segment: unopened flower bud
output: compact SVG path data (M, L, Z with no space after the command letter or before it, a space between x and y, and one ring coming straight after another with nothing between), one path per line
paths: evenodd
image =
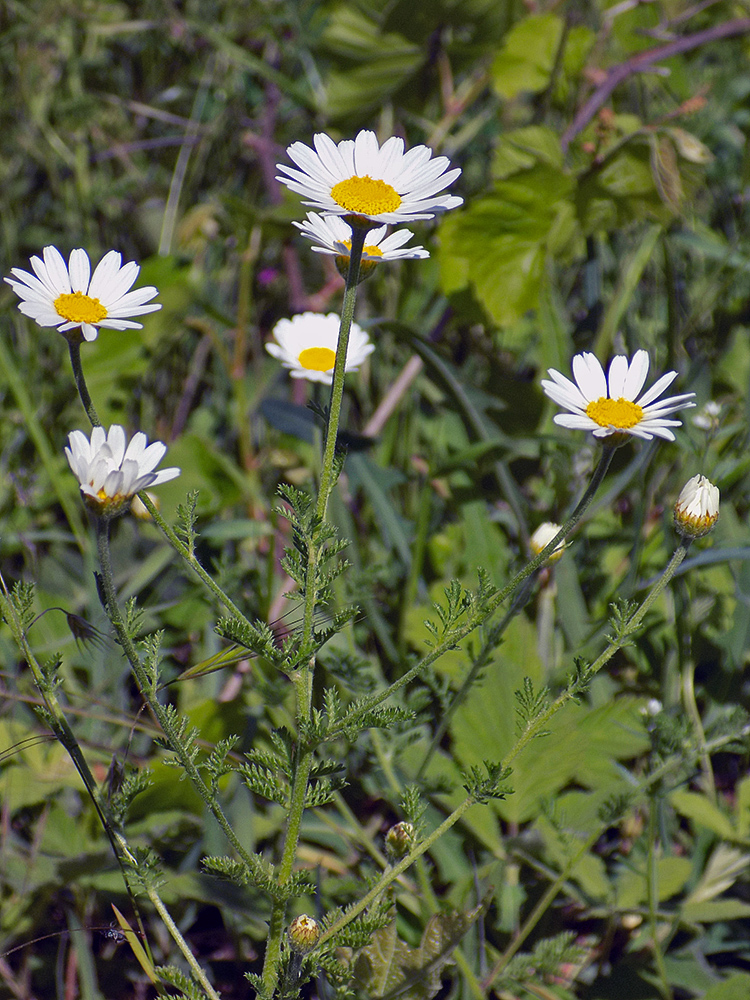
M674 520L677 532L688 539L699 538L709 533L719 518L719 490L704 476L696 475L687 482L679 496L674 509Z
M406 856L414 845L415 837L415 828L410 822L402 821L391 827L386 834L385 841L386 853L391 861L399 860Z
M529 541L530 548L534 556L539 555L543 550L554 538L560 532L560 526L552 522L543 522L533 533ZM558 545L547 558L547 562L554 562L561 558L566 547L565 541L561 541Z
M315 946L320 938L321 932L318 922L308 915L302 914L292 920L288 929L288 938L292 951L298 955L304 955L310 952Z

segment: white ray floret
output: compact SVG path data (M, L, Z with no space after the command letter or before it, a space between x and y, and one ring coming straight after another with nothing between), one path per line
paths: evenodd
M340 216L324 216L308 211L306 222L292 222L313 244L312 251L337 256L350 257L352 229ZM404 246L414 235L409 229L399 229L386 237L387 227L383 226L370 230L367 234L361 260L370 262L389 261L400 259L423 259L429 257L429 252L421 246L413 247Z
M275 326L272 332L274 340L266 344L266 350L287 368L293 378L302 378L331 385L339 336L340 318L336 313L323 314L306 311L289 319L282 319ZM356 371L374 349L367 333L357 324L352 322L347 346L346 373Z
M32 256L30 261L34 274L18 268L11 268L12 277L5 278L20 299L19 310L43 327L56 327L63 335L79 327L85 341L95 341L100 327L120 330L141 328L142 324L133 321L131 317L144 315L161 308L159 303L147 304L159 291L152 285L130 291L141 269L134 261L123 264L121 254L113 250L106 253L91 276L91 263L84 249L72 249L68 264L55 246L46 246L41 257Z
M649 369L649 358L646 350L638 350L630 361L622 355L613 358L606 375L598 359L591 353L577 354L571 362L575 383L552 368L548 370L551 380L541 381L545 394L570 412L555 415L554 422L566 428L591 431L595 437L602 438L617 434L631 435L649 440L656 436L668 440L675 440L671 427L681 426L681 420L666 419L675 411L694 406L692 392L657 400L677 376L677 372L669 372L662 376L640 397Z
M71 468L76 476L87 503L100 513L111 514L119 512L134 495L142 490L165 483L180 474L180 469L175 467L154 471L166 452L166 445L157 440L148 446L146 435L141 432L136 433L128 444L124 429L119 425L112 425L107 432L99 426L93 428L90 441L83 432L76 430L69 434L69 447L64 448Z
M294 143L286 150L295 167L277 164L280 174L277 179L302 196L304 203L327 214L364 217L375 222L397 224L417 219L426 219L462 204L463 198L442 193L461 173L460 168L449 169L450 161L444 156L433 157L431 148L421 145L406 150L402 138L390 137L380 146L374 132L362 129L353 140L342 140L337 144L325 133L315 134L312 149L300 141Z

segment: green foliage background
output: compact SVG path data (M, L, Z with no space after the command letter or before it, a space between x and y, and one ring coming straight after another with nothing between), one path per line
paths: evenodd
M750 789L738 710L747 704L749 564L748 131L750 124L747 9L735 3L529 4L507 0L68 2L4 0L0 44L0 235L4 274L51 242L64 253L83 245L94 260L113 247L142 263L141 280L158 286L164 308L131 333L104 331L84 351L85 372L101 417L166 441L182 476L159 490L168 519L189 490L199 489L199 553L252 617L293 625L280 559L289 527L273 510L279 482L310 486L318 429L306 385L291 385L261 347L277 319L305 309L337 310L343 286L328 258L312 254L291 225L304 209L273 177L287 145L324 129L338 141L365 127L427 143L460 165L463 208L416 232L432 258L381 269L360 288L359 319L377 341L376 362L347 381L345 423L351 450L332 512L353 568L337 599L357 601L362 616L322 651L325 679L344 699L398 676L429 636L422 622L452 577L472 586L480 566L500 585L525 556L529 534L542 520L562 520L582 491L595 456L589 440L555 427L538 381L549 365L567 373L572 353L649 351L655 371L675 368L680 389L723 404L719 427L709 434L685 419L676 442L625 446L572 548L542 579L425 763L432 735L471 665L471 644L455 650L403 699L417 720L337 749L348 787L306 817L299 863L315 872L321 908L348 903L383 862L382 835L402 814L403 789L424 779L431 825L462 795L459 769L504 756L515 734L515 694L525 680L558 687L578 655L593 658L602 647L611 601L640 597L675 548L670 509L685 480L702 471L722 489L722 520L606 675L517 761L507 799L474 810L394 892L401 948L418 948L435 913L490 902L457 951L454 988L463 995L607 998L697 997L737 1000L748 996ZM104 836L63 748L46 740L29 674L5 628L0 633L0 996L60 996L133 997L143 974L129 948L104 932L128 900ZM151 771L151 785L135 801L128 832L164 860L164 896L225 997L245 997L266 933L267 901L199 872L199 857L226 849L191 789L166 764L113 641L78 649L59 610L49 612L28 635L40 659L61 651L66 710L103 783L113 758ZM62 338L23 319L9 288L0 294L0 554L4 579L36 582L38 610L61 605L107 631L94 584L94 543L62 450L69 430L85 426ZM163 627L172 678L220 652L216 612L153 526L128 517L117 523L113 549L121 597L138 596L146 632ZM239 753L264 745L289 716L291 691L263 660L243 661L171 684L168 694L211 744L237 732ZM249 850L275 851L284 813L233 779L224 789L231 818ZM672 40L705 32L707 41L624 79L576 135L566 131L607 70ZM499 981L489 974L549 885L563 875L559 895ZM413 354L425 366L384 426L368 434L368 422ZM664 967L658 975L647 917L649 893L655 896ZM150 924L151 945L167 962L170 943ZM694 679L698 717L690 714L685 692ZM653 718L642 711L654 697L664 710Z

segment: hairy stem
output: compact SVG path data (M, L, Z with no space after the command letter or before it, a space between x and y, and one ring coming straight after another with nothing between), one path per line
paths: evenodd
M313 536L325 518L329 499L335 483L336 446L341 412L349 336L353 319L361 257L367 230L353 227L348 270L331 391L319 489L316 505L316 523L312 529ZM298 745L289 807L279 868L279 881L282 885L291 875L297 851L309 777L313 761L313 751L302 745ZM273 900L262 978L266 995L271 996L278 985L282 938L285 924L286 904L280 900ZM314 617L318 599L319 562L322 550L313 537L307 540L307 558L301 643L305 646L313 639ZM312 717L312 691L315 662L314 656L294 677L297 697L297 714L298 732Z
M101 574L101 581L108 615L117 635L118 640L129 662L140 691L150 710L163 732L170 749L175 755L195 789L214 817L237 854L249 867L253 860L243 847L216 798L204 781L187 747L178 732L171 717L158 700L156 692L157 685L147 674L134 643L128 632L118 606L112 569L109 542L109 521L97 519L97 537Z

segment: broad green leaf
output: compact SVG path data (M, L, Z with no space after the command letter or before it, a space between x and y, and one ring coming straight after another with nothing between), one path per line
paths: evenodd
M659 901L668 900L682 890L692 871L692 861L687 857L665 857L658 860L656 866L657 897ZM622 910L634 909L646 903L647 899L647 880L645 870L636 870L629 868L622 871L616 883L616 906ZM643 865L648 863L642 858Z
M554 14L531 15L516 23L506 35L502 49L494 59L491 69L492 83L499 96L509 99L524 91L534 93L540 92L548 86L563 32L563 21Z
M750 975L744 972L738 972L723 982L711 987L703 996L703 1000L746 1000L750 994Z
M634 757L648 746L639 710L641 701L631 698L623 698L594 709L584 705L567 704L549 723L549 735L534 740L514 762L510 781L515 794L493 805L507 821L524 822L534 816L542 799L553 796L573 781L587 788L609 787L620 779L618 761ZM451 726L454 754L465 767L477 764L486 758L503 759L516 740L516 691L522 687L524 676L530 676L536 688L543 682L543 669L537 653L535 629L520 615L512 621L495 661L455 715Z
M726 815L712 802L706 796L685 790L678 789L670 795L670 801L677 812L699 825L708 829L725 839L735 839L736 835L733 825Z
M499 182L489 196L475 200L463 211L452 214L441 224L439 257L443 290L449 294L470 286L478 300L498 326L515 322L528 310L537 307L545 263L549 254L564 256L570 253L576 233L576 224L572 202L573 180L561 170L538 162L534 167Z
M350 69L332 69L324 80L328 113L334 117L356 113L361 114L363 109L376 106L398 89L419 68L425 57L421 48L395 32L382 32L376 21L368 17L351 4L341 4L335 10L326 28L323 40L325 47L352 62Z
M734 899L712 900L692 903L688 902L681 907L680 914L682 919L690 923L711 923L745 919L750 918L750 904Z
M425 927L419 947L411 948L398 938L395 919L388 925L375 932L370 943L360 951L354 963L354 984L371 1000L400 997L410 1000L430 1000L441 989L441 973L456 946L484 909L483 905L464 913L439 913L432 916Z

